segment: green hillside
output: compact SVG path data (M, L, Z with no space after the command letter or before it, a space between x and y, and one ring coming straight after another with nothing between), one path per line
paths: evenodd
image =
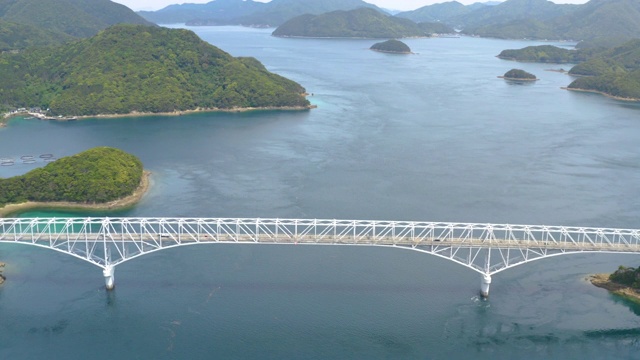
M269 5L251 0L217 0L202 4L187 3L171 5L156 11L141 11L137 13L149 21L159 24L188 23L213 24L239 24L236 19L247 16L262 10Z
M620 46L596 54L586 61L573 67L569 74L582 76L571 83L568 88L573 89L587 90L600 92L605 94L622 98L633 99L640 99L640 40L632 40Z
M227 109L257 107L308 107L309 103L303 96L304 90L299 84L267 71L257 60L250 58L235 58L200 39L192 31L135 25L116 25L91 38L53 49L34 49L17 54L3 54L0 58L0 105L7 107L33 107L51 108L51 113L72 116L106 114L125 114L133 112L167 112L206 108Z
M344 11L336 11L319 15L303 15L292 19L283 24L273 32L273 36L290 37L336 37L359 38L397 38L421 36L426 36L425 32L415 23L407 19L402 19L389 16L372 9L361 8L356 10Z
M245 25L279 26L289 20L301 15L308 14L317 15L340 10L347 11L362 8L374 9L383 12L378 7L361 0L271 0L264 9L253 14L239 18L239 23Z
M470 6L466 6L456 1L450 1L421 7L415 10L398 13L395 16L409 19L415 22L447 22L452 18L470 13L472 10Z
M57 44L75 38L89 37L110 26L119 23L141 24L152 25L125 6L108 0L0 0L0 21L21 25L20 29L13 25L0 24L0 40L5 48L12 49L22 49L32 45L42 45Z
M452 34L456 33L455 29L445 24L437 22L422 22L418 24L419 28L427 35L440 34Z
M45 202L59 201L81 203L103 203L122 198L132 194L140 185L143 174L143 166L139 159L121 150L105 147L100 147L88 150L76 155L59 159L42 167L31 171L24 175L0 180L0 208L6 204L21 203L28 201Z
M485 27L491 25L509 24L516 20L522 20L527 19L543 21L559 17L572 11L577 7L574 5L558 4L545 0L508 0L496 6L487 6L463 15L451 19L450 22L464 26L464 33L475 34L476 28Z
M509 0L502 4L470 13L462 21L465 25L464 32L471 35L502 38L518 38L587 41L590 47L601 46L614 46L636 37L640 37L640 1L634 0L592 0L585 4L579 5L558 5L542 0ZM479 15L481 11L486 13L484 17Z
M202 4L195 4L187 3L180 5L172 5L157 11L148 11L138 12L145 18L156 23L186 23L193 26L204 25L240 25L270 27L278 26L295 17L307 14L316 15L339 10L351 10L364 7L382 11L376 6L361 0L272 0L266 3L249 0L217 0Z
M19 24L7 21L0 20L0 52L27 48L33 46L44 46L56 44L61 44L74 38L69 35L55 31L48 31L31 25Z

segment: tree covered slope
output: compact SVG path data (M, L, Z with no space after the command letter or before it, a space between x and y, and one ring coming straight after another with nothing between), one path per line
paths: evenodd
M50 108L53 114L72 116L107 114L125 114L133 112L170 112L206 108L306 107L310 104L303 95L304 88L292 81L268 71L254 58L235 58L223 51L203 41L191 31L136 25L116 25L91 38L75 42L58 48L34 49L17 54L3 54L0 58L0 105L7 107L34 107Z
M0 21L23 25L18 32L13 24L7 33L7 24L0 25L0 39L6 48L15 49L21 49L31 45L41 45L56 44L73 38L93 36L101 30L118 23L141 24L152 25L126 6L107 0L0 0Z
M340 37L363 38L396 38L425 36L425 32L415 23L410 20L388 16L376 10L364 8L347 11L335 11L319 15L303 15L292 19L281 25L273 32L273 36L290 37Z
M232 25L265 26L271 27L278 26L295 17L306 14L315 15L338 10L349 10L364 7L380 10L378 7L362 0L272 0L266 3L250 0L216 0L203 4L192 4L172 5L157 11L144 11L138 13L145 18L156 23L187 23L193 25Z

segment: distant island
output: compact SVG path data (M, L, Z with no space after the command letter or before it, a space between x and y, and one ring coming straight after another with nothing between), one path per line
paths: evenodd
M498 76L506 80L525 81L534 81L538 80L536 76L530 73L520 69L511 69L502 76Z
M113 26L88 39L53 48L34 48L14 54L8 53L0 55L0 105L6 111L18 108L34 108L49 109L49 116L85 116L152 113L171 113L200 110L279 109L310 109L310 103L305 97L305 89L297 83L270 72L256 58L234 57L201 39L189 30L123 24Z
M401 41L392 39L382 42L377 43L371 46L370 49L375 51L387 53L402 54L412 54L410 47Z
M593 285L606 289L615 294L621 296L634 302L640 304L640 268L636 268L620 266L613 274L597 274L593 275L588 278Z
M303 37L326 38L388 38L423 37L429 36L417 24L410 20L389 16L373 9L367 8L360 8L355 10L343 11L335 11L319 15L312 15L308 14L295 17L276 28L272 35L278 37Z
M107 147L97 147L72 156L62 158L20 176L0 179L0 217L34 208L48 208L102 210L112 210L129 207L136 203L148 189L149 184L148 179L149 173L144 171L139 159L121 150Z

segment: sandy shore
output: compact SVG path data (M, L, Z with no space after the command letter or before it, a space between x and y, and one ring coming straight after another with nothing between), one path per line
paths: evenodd
M140 185L131 195L124 198L105 203L88 204L68 202L29 202L18 204L10 204L0 209L0 217L6 217L10 215L36 209L76 210L109 211L119 210L128 208L140 201L143 196L148 190L150 186L150 171L144 171Z
M628 98L615 96L607 93L595 90L584 89L574 88L565 87L561 87L561 89L566 90L579 92L583 92L599 94L613 99L623 101L636 102L640 101L640 99L638 98Z
M590 276L586 278L594 285L598 287L606 289L612 293L618 295L636 303L640 303L640 293L634 289L620 284L614 283L609 280L609 274L595 274Z

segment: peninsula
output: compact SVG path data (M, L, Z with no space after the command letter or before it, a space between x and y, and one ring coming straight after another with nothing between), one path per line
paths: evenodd
M0 180L0 217L36 208L59 209L114 210L130 207L140 200L149 187L149 172L144 171L142 164L138 158L121 150L107 147L97 147L72 156L61 158L41 168L37 168L23 175Z
M640 268L636 268L620 266L613 274L597 274L589 276L588 279L593 285L609 290L613 294L620 296L636 303L640 304Z
M305 97L305 89L295 82L270 72L255 58L242 57L236 58L203 40L189 30L119 24L111 27L90 38L53 48L35 48L15 54L0 54L0 107L10 111L19 108L32 108L49 109L46 116L53 118L61 116L69 118L85 116L157 113L178 113L202 109L209 111L235 111L245 109L308 109L312 107Z

